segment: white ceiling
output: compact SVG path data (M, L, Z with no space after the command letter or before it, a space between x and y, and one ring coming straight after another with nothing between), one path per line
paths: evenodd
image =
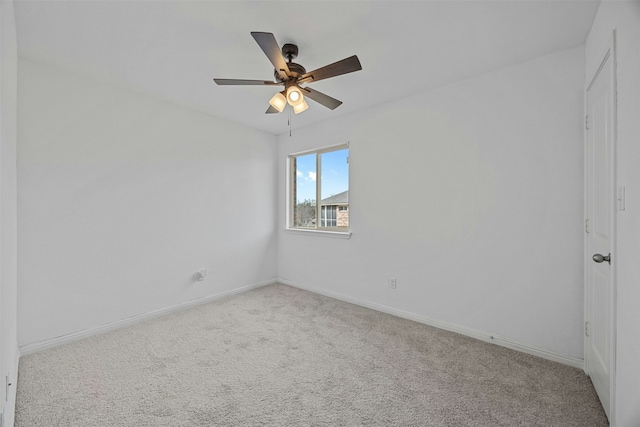
M446 1L254 1L43 1L17 0L15 6L19 56L40 61L221 117L274 134L287 133L288 113L265 115L269 99L280 87L260 86L216 86L213 77L269 80L273 78L273 67L251 36L250 31L273 32L280 45L294 42L301 49L297 61L309 71L355 54L359 57L364 70L310 84L313 88L343 101L343 105L332 111L312 101L307 111L293 117L293 125L298 128L409 95L582 44L585 40L599 4L597 0L562 1L558 0Z

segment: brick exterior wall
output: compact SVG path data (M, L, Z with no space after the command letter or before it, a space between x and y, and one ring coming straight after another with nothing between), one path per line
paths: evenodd
M349 213L348 206L346 211L341 211L339 206L337 212L337 226L340 227L348 227L349 225Z

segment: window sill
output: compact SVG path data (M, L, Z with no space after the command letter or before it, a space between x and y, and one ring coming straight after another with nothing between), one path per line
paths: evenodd
M292 234L305 235L321 237L325 237L343 239L350 239L352 232L330 231L310 230L304 229L290 228L286 228L285 232Z

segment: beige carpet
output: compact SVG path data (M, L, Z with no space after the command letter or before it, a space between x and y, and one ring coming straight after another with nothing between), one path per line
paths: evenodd
M93 426L361 426L604 426L609 425L589 380L580 370L452 333L282 285L272 285L160 318L24 357L19 364L16 427Z

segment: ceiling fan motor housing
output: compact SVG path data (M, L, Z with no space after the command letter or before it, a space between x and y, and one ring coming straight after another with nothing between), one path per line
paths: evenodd
M288 43L283 45L281 50L283 57L288 60L287 65L289 69L290 73L289 79L296 79L300 76L306 73L306 69L299 64L290 62L298 56L299 49L297 45ZM280 73L278 69L274 69L274 75L277 81L283 82L283 80L280 76Z
M289 80L298 78L306 73L306 69L301 65L290 61L287 65L289 69L290 73ZM274 76L276 80L281 82L284 80L280 77L279 70L274 69Z

